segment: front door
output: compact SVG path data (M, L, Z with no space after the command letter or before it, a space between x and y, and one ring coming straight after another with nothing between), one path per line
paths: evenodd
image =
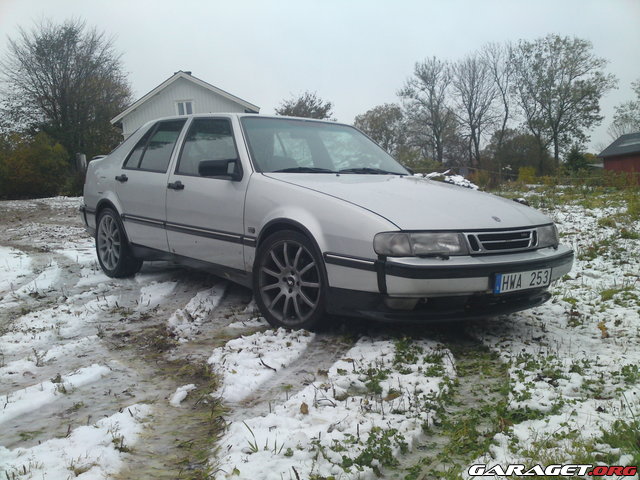
M199 162L210 160L227 160L239 158L234 138L232 124L230 118L195 118L190 125L175 168L170 174L166 202L166 224L169 247L172 253L244 271L243 246L243 219L245 191L250 178L246 173L240 181L233 181L224 178L202 177L199 172Z

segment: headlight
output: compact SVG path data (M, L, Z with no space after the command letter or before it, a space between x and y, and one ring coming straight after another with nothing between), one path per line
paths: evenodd
M384 232L376 235L374 239L374 249L379 255L390 256L440 256L463 255L468 254L468 250L462 234L453 232L435 233L413 233L391 232Z
M546 225L548 226L538 227L538 247L542 248L545 247L557 247L559 243L559 238L558 231L555 225Z

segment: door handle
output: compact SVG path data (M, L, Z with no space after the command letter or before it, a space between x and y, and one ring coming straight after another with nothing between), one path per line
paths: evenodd
M184 185L180 180L166 184L169 189L178 190L183 190L185 186Z
M123 174L116 176L115 179L116 180L122 183L123 183L129 180L126 174Z

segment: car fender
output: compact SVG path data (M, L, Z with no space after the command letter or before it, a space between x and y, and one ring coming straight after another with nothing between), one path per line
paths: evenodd
M245 206L245 231L250 235L255 235L257 244L264 240L277 224L285 229L287 224L297 226L315 242L321 254L329 252L359 257L377 258L373 248L373 238L376 233L398 229L395 225L382 217L361 207L323 193L295 185L260 174L253 174L248 188ZM248 270L252 269L255 258L255 248L245 249L245 262Z

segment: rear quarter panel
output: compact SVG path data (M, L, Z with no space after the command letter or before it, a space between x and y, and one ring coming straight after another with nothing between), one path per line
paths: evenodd
M122 208L115 190L115 176L119 174L121 166L129 152L147 130L154 122L151 122L136 131L105 157L90 161L87 168L87 172L83 192L85 206L92 210L96 210L101 201L108 201L115 207L118 213L122 213ZM87 219L90 227L95 228L96 217L88 214Z

